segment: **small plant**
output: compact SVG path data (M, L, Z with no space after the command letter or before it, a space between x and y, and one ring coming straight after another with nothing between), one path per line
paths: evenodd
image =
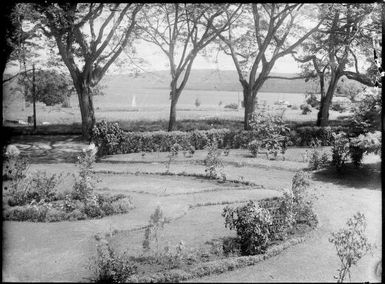
M95 187L96 177L92 170L95 160L98 149L92 142L88 147L83 150L78 157L79 179L75 181L74 187L72 193L72 198L83 201L93 196L93 190Z
M327 153L323 152L321 156L321 154L317 149L313 148L314 149L310 152L309 163L309 169L314 170L316 170L327 167L329 162L328 159L329 159Z
M209 143L207 147L208 153L204 161L204 165L206 166L205 171L207 176L211 178L217 178L219 174L219 168L223 168L223 163L220 157L221 152L218 149L217 141L215 139L210 143Z
M97 249L97 257L95 261L94 260L89 269L94 271L94 277L93 281L97 283L124 283L131 276L137 273L137 267L134 262L130 260L127 254L119 255L113 251L106 239L103 239L98 242Z
M198 108L201 104L201 102L199 98L196 98L195 101L195 106Z
M332 146L332 163L336 168L338 172L342 172L341 171L345 165L346 160L347 161L350 154L350 145L349 140L345 132L342 132L338 134L332 133L333 138L334 138Z
M300 107L301 111L302 109L302 114L305 115L306 115L310 112L312 112L311 107L309 104L301 104Z
M257 202L249 201L246 205L235 208L235 209L228 206L225 207L222 215L225 219L225 227L231 230L235 229L240 240L242 254L247 255L253 255L265 252L270 241L270 231L269 229L272 224L272 217L268 210L260 207Z
M165 218L162 210L160 206L157 206L157 207L153 213L150 217L149 223L145 230L144 239L143 243L142 244L144 251L149 251L151 248L151 242L155 240L156 248L156 254L159 254L159 232L164 228L164 224L165 224L169 221Z
M258 155L259 149L261 146L261 142L256 140L251 141L248 145L248 148L251 153L254 156L252 157L257 157Z
M293 203L293 207L296 223L306 223L311 226L315 226L318 222L317 217L313 210L313 200L316 196L311 195L309 191L310 182L309 181L309 177L308 173L302 171L298 171L293 177L292 182Z
M350 270L352 265L356 265L359 260L369 252L372 250L373 245L369 243L367 238L365 235L366 226L367 226L365 217L362 213L358 212L353 217L348 219L346 229L342 229L337 232L332 233L332 235L328 240L335 246L340 263L340 267L338 270L338 275L334 277L338 283L343 283L347 275L349 276L349 280L351 281L351 275Z

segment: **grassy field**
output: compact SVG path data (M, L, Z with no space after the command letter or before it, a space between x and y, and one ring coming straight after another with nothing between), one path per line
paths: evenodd
M95 116L97 120L119 121L124 129L128 130L139 127L144 122L163 121L159 124L153 125L152 130L166 129L169 116L169 110L168 89L126 89L121 86L109 86L105 91L107 95L94 97ZM244 109L234 110L224 108L225 104L238 103L242 98L241 92L192 90L185 90L180 99L177 109L177 121L188 120L202 121L211 120L234 121L241 128L244 115ZM41 126L46 123L58 125L69 125L82 122L77 96L71 96L71 108L63 108L59 105L55 106L47 106L41 103L37 103L37 124ZM23 103L20 94L5 90L3 101L3 120L6 125L12 125L7 121L26 121L33 113L32 104ZM260 104L266 104L269 110L279 114L283 110L274 104L279 99L286 100L297 107L305 101L305 95L298 93L260 93L257 98ZM305 122L316 122L317 109L306 115L302 115L300 109L287 108L283 116L286 121ZM331 111L330 116L331 121L337 119L341 114L337 112ZM196 97L202 102L198 108L194 104ZM136 107L131 106L133 95L136 99ZM215 122L209 124L207 128L214 127ZM228 127L226 123L220 127ZM223 105L218 106L221 100Z

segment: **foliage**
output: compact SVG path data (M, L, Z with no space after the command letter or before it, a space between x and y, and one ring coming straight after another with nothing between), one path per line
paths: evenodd
M223 163L221 158L220 157L221 153L218 149L218 145L215 139L207 146L208 153L204 161L206 175L211 178L217 178L219 175L219 169L223 168Z
M269 244L269 237L270 233L269 228L272 224L272 217L268 210L261 208L255 201L249 201L246 205L235 208L235 209L228 206L225 207L222 215L225 219L225 227L227 227L231 230L235 229L240 240L241 244L241 252L245 255L253 255L265 252Z
M275 153L275 156L279 151L283 154L286 152L289 133L289 128L285 124L281 115L274 115L261 111L263 112L253 113L251 118L249 124L252 130L254 130L256 136L261 142L261 147L266 149L270 152Z
M296 223L305 223L311 226L315 226L318 222L317 217L313 210L313 201L315 197L310 194L309 188L310 184L309 180L309 176L306 172L300 171L293 176L292 182L292 189L291 189L293 196L293 212Z
M60 183L62 179L62 175L54 174L49 176L44 172L39 171L33 173L28 176L20 183L18 183L18 186L11 186L8 193L9 193L8 204L11 206L21 206L29 204L32 202L37 202L37 203L41 201L46 202L50 202L56 200L56 186Z
M17 147L13 145L9 145L6 150L3 156L4 157L3 164L3 180L13 180L16 184L20 179L24 178L29 167L29 160L26 156L20 155L20 152Z
M329 163L328 153L324 152L322 154L315 148L314 147L310 153L309 162L309 169L312 170L316 170L327 167Z
M93 281L97 283L122 283L126 282L126 279L133 275L137 272L137 266L128 258L126 254L120 255L114 251L106 240L100 240L97 246L97 257L95 261L91 267L94 271L94 277Z
M35 81L36 101L44 103L48 106L50 106L63 103L72 95L74 91L74 87L70 77L66 74L58 72L54 70L37 70L35 73ZM19 83L24 89L25 97L27 102L33 102L33 86L32 71L19 77Z
M368 91L363 93L364 98L360 101L354 110L354 117L355 123L365 131L371 131L375 130L377 131L381 129L381 123L382 101L382 95L380 90L371 90L373 91L368 90Z
M224 108L228 109L232 109L237 110L238 108L238 104L234 103L230 103L232 104L225 105Z
M261 146L261 142L256 140L251 141L248 145L248 148L251 153L254 157L257 157L259 149Z
M348 110L349 110L349 105L345 104L347 103L341 102L332 102L331 108L332 110L340 112L340 113L345 112Z
M334 276L338 283L343 283L348 274L350 281L350 270L352 265L356 265L359 260L369 252L372 250L373 245L368 242L368 239L365 235L366 226L367 226L365 217L362 213L358 212L353 217L348 219L346 229L342 229L337 232L332 233L332 235L328 240L335 246L340 263L340 267L338 270L338 276Z
M309 113L310 112L312 112L311 108L309 104L301 104L300 107L301 111L302 109L302 114L305 115Z
M91 136L91 140L95 143L99 150L98 153L99 156L110 154L116 154L119 146L122 142L123 136L123 132L120 128L118 123L113 123L103 120L96 123L92 130Z
M89 147L83 150L79 157L78 163L79 169L79 179L75 180L73 191L57 192L57 185L62 179L62 175L58 174L48 175L44 172L36 172L20 179L18 182L11 181L10 189L6 192L4 197L6 204L3 217L7 220L43 222L53 222L67 220L79 220L89 218L98 218L108 215L125 213L133 208L132 201L129 196L121 195L109 196L94 193L94 176L91 171L95 158L96 152L96 148L92 143Z
M347 134L343 132L337 134L333 134L334 140L332 147L333 157L332 164L336 167L337 171L341 171L349 157L350 156L353 162L356 167L360 166L362 161L363 155L371 153L379 154L381 151L382 142L381 144L381 132L377 131L372 133L361 134L357 137L353 138L349 138Z

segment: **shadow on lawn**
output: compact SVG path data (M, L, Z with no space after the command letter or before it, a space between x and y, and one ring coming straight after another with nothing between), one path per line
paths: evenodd
M337 173L334 167L327 168L313 173L313 179L319 181L326 182L330 182L335 184L358 189L363 188L368 188L374 190L381 190L381 161L376 163L366 164L359 168L355 168L352 164L347 164L345 169L341 173Z

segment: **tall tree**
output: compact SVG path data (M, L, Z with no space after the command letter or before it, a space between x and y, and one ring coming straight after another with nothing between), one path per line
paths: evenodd
M305 30L303 26L303 12L307 12L312 13L310 5L298 4L281 4L271 3L255 4L243 5L242 17L232 24L226 33L217 33L221 40L220 47L226 55L231 56L238 74L239 80L242 86L245 110L244 121L244 129L250 129L249 122L251 115L255 110L257 95L266 80L273 77L269 75L277 60L285 56L290 54L308 38L313 33L317 31L322 22L322 20L315 24L313 28ZM296 79L296 77L289 79Z
M374 9L373 4L355 4L325 4L321 5L321 12L318 16L325 20L319 31L311 36L310 40L306 44L302 45L301 56L292 55L296 60L304 64L302 66L305 74L313 76L315 72L320 84L320 107L317 118L317 126L327 126L329 118L329 109L339 81L344 77L354 80L371 87L375 86L375 77L372 71L376 69L373 61L372 34L380 29L380 22L378 18L373 15ZM372 62L365 72L362 72L362 57Z
M68 69L78 96L81 113L82 123L82 132L84 137L89 138L90 131L95 123L95 117L93 103L93 90L103 77L108 69L117 59L132 38L136 22L136 17L142 6L141 4L117 4L89 3L85 4L73 3L61 3L57 4L38 4L34 5L35 9L40 13L37 19L43 32L46 36L54 38L61 57L64 63ZM113 36L118 36L118 41L113 40Z
M168 131L173 131L176 120L176 106L180 96L188 80L192 67L194 61L198 53L217 37L217 35L226 30L231 22L235 17L241 5L237 5L233 12L228 17L228 21L224 21L220 16L226 11L230 4L183 4L176 3L172 4L166 4L150 5L144 10L143 17L140 26L142 33L142 39L157 45L160 49L167 57L169 62L171 79L170 86L170 113Z

